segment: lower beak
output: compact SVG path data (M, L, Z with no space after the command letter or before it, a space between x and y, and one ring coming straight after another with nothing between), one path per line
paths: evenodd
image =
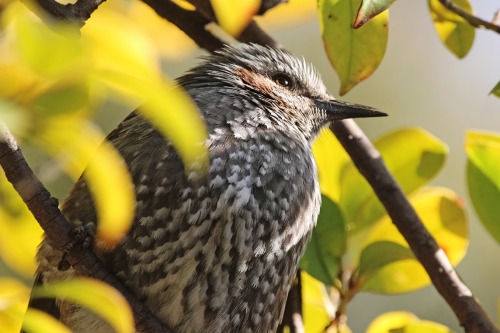
M349 118L353 118L374 117L387 116L387 114L377 109L367 106L345 102L334 100L327 101L315 101L315 105L320 109L324 110L332 121L344 119Z

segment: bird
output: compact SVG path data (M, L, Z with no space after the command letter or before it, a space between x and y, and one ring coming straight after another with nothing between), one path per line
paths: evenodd
M205 143L210 161L205 175L187 172L182 160L171 143L138 111L131 112L106 138L122 156L132 177L136 197L134 221L128 234L113 250L107 252L94 249L105 266L163 322L175 332L275 332L282 319L287 296L299 262L318 217L321 204L321 195L316 164L312 152L312 144L322 129L331 123L345 118L374 117L387 115L374 108L335 100L327 90L318 73L312 65L284 50L255 44L239 44L224 47L201 62L176 80L177 85L184 89L197 106L208 130ZM76 183L60 208L75 229L83 227L91 233L99 222L84 174ZM62 322L76 332L112 332L109 324L83 307L62 300L44 305L45 309L51 307ZM73 268L58 270L62 254L44 238L38 252L37 282L44 284L77 276Z

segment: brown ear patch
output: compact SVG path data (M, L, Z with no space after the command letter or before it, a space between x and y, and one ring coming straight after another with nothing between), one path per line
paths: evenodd
M268 94L272 94L273 90L275 87L272 81L265 77L260 74L255 73L249 70L243 68L239 68L233 72L244 82L258 90Z

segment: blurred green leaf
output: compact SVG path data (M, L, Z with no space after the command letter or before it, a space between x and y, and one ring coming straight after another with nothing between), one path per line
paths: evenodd
M426 227L436 240L438 244L454 266L464 257L468 244L467 217L462 199L451 190L443 188L425 188L411 195L410 200ZM419 262L413 259L401 260L381 266L364 284L361 290L389 294L394 294L412 291L420 288L430 283L429 277ZM365 242L365 248L373 243L383 241L395 242L403 246L408 247L407 243L392 222L390 218L386 215L371 228ZM394 255L388 252L389 259Z
M54 115L61 113L76 111L82 109L88 105L89 99L89 90L87 85L83 82L78 82L74 83L62 83L55 85L34 99L33 104L34 109L44 115Z
M101 132L90 123L82 121L79 117L66 116L62 115L47 122L45 129L39 133L41 148L57 158L64 169L77 180L85 167L85 177L94 200L99 222L96 237L102 249L115 246L126 234L133 219L135 203L135 195L131 177L121 155L117 152L109 142L104 141L105 137Z
M27 333L44 333L48 332L55 333L71 333L71 330L61 323L60 321L43 311L37 310L38 309L29 308L26 312L24 317L23 324L23 331Z
M500 98L500 80L490 92L490 94L496 95L495 96Z
M485 227L495 240L500 243L500 134L483 132L467 132L466 137L465 148L468 156L467 169L467 179L469 194L477 214Z
M69 280L47 284L43 286L35 287L32 294L34 298L43 297L49 297L72 302L84 306L100 316L110 324L117 333L134 333L135 329L132 311L124 297L116 290L110 286L98 280L87 278L76 278Z
M374 142L375 147L379 150L387 166L406 194L411 193L427 183L437 174L444 164L448 149L446 145L429 133L419 128L406 128L389 133ZM352 163L346 167L342 177L340 203L350 233L354 233L373 224L386 213L384 208L365 179L359 173Z
M453 331L443 325L433 322L419 319L411 313L400 311L398 312L391 312L385 313L379 316L371 323L366 332L367 333L443 333L452 333Z
M360 4L360 0L319 0L318 3L321 32L327 53L330 60L341 81L340 95L344 95L357 84L371 75L379 65L385 53L388 35L388 16L387 12L382 13L369 22L360 29L354 30L352 26L357 14L357 10Z
M349 157L333 133L328 129L324 129L313 143L312 149L315 159L317 165L319 182L322 194L326 195L333 201L338 202L340 195L340 182L342 171L346 164L350 161Z
M337 204L323 194L321 209L318 219L317 225L313 230L312 235L305 252L300 262L300 268L306 271L312 276L324 283L331 286L338 286L338 274L341 264L340 260L346 249L346 232L344 220Z
M42 239L43 231L23 201L13 187L11 183L7 181L3 169L0 168L0 255L4 262L11 268L20 274L27 277L32 277L35 271L36 267L34 258L38 247Z
M354 24L354 28L358 28L362 26L366 23L371 19L382 12L389 8L396 0L363 0L357 14Z
M448 49L459 58L462 58L466 56L473 44L475 36L475 27L471 26L465 19L444 7L438 0L428 0L428 3L431 17L434 23L434 26L442 42ZM449 0L460 7L467 12L472 13L472 8L468 0Z
M377 241L366 246L363 250L360 257L358 271L358 282L362 284L371 277L371 275L386 265L401 260L414 259L413 253L408 247L389 241Z

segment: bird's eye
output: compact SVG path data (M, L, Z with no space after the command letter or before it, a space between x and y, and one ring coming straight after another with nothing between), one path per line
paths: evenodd
M293 83L293 80L287 75L283 73L280 73L273 75L272 78L273 81L280 86L287 88L288 88L292 87Z

